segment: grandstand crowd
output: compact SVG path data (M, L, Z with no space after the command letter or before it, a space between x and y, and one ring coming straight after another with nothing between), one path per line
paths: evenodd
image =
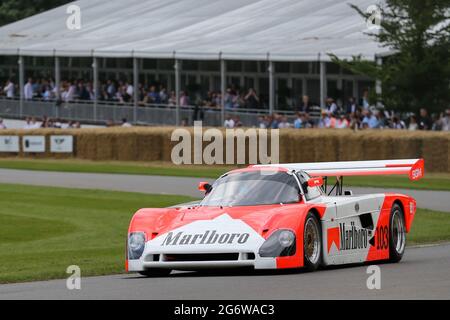
M291 111L295 111L295 117L279 113L258 117L258 127L275 129L294 128L298 129L309 128L328 128L362 130L373 129L423 130L444 131L450 131L450 108L443 113L430 115L425 105L418 114L400 114L370 105L368 97L368 91L365 91L359 102L353 97L349 97L346 102L338 101L330 97L326 101L326 106L322 109L306 95L298 99L300 101L291 107ZM177 96L174 91L168 92L164 86L153 84L149 86L140 85L135 89L133 85L127 81L109 80L101 84L98 100L108 102L120 104L132 103L137 89L138 102L139 106L153 105L162 105L173 106L177 105ZM23 89L24 100L36 100L62 103L76 101L94 101L96 96L92 82L81 80L72 81L66 80L61 82L60 88L56 88L54 79L40 79L36 80L29 78ZM228 88L223 96L219 91L209 91L204 97L197 94L192 96L186 91L180 91L179 96L179 103L181 107L197 106L201 109L216 110L221 109L223 97L225 109L229 111L242 110L263 110L265 106L254 89L242 90L233 85ZM82 126L77 122L72 122L44 117L38 121L33 118L27 118L25 129L35 128L38 126L48 128L78 128ZM0 82L0 97L14 99L20 96L18 85L8 79L5 83ZM238 117L228 117L223 125L227 128L233 128L244 126ZM121 125L125 127L131 126L125 118L120 124L108 122L107 126ZM6 129L6 127L0 118L0 129ZM189 125L189 119L183 119L183 125Z

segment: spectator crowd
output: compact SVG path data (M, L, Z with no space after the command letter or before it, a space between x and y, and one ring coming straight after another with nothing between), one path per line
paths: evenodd
M307 95L300 98L298 103L291 107L291 113L260 116L258 120L258 127L275 129L292 128L300 129L307 128L327 128L360 130L375 129L421 130L450 131L450 109L443 113L430 115L425 106L416 114L400 114L370 105L367 90L358 102L354 97L350 97L345 103L328 98L324 107L319 107L317 103L313 103ZM101 83L97 100L119 104L134 103L135 92L140 106L159 105L173 106L177 105L177 96L175 91L168 92L165 86L154 84L148 86L141 84L136 88L126 80L122 81L109 80ZM179 96L179 105L183 107L196 106L197 113L199 109L218 110L222 109L222 99L226 111L253 110L261 111L266 109L265 103L254 89L242 90L232 84L223 95L218 91L209 91L203 96L198 93L192 96L186 91L180 91ZM92 101L96 99L96 94L92 82L83 80L63 80L57 89L54 79L37 79L29 78L23 89L24 100L33 100L69 102L76 101ZM13 99L19 96L19 87L13 80L8 80L0 84L0 96L9 99ZM41 127L50 128L66 127L73 128L79 127L78 123L55 120L44 117L40 123ZM224 126L228 128L240 127L244 125L238 117L227 117ZM36 121L31 118L27 120L27 128L34 128ZM130 125L125 118L121 124L126 127ZM183 125L189 125L189 119L183 119ZM5 125L0 121L0 129L4 129ZM107 126L116 125L108 122Z
M83 80L67 80L61 81L61 86L57 88L54 80L43 78L36 80L29 78L24 86L23 93L25 100L55 101L59 98L62 102L85 101L95 101L96 95L92 82ZM135 87L126 80L108 80L100 84L98 100L101 101L123 104L134 102ZM177 103L177 96L175 91L168 92L165 86L156 84L152 84L147 86L140 83L137 89L137 97L139 105L164 105L175 106ZM250 109L260 109L263 105L260 100L254 89L250 89L246 92L239 90L235 86L231 86L227 90L224 96L225 109L230 110L243 108ZM212 109L217 108L221 108L222 102L222 96L221 92L215 91L209 91L203 96L197 94L192 97L186 90L179 92L179 106L184 107L195 105L207 107ZM0 82L0 95L11 99L19 97L19 87L11 80L7 80L5 83Z

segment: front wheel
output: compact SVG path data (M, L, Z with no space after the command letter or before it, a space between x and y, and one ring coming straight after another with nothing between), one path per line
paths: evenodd
M312 213L308 213L305 223L304 230L304 265L307 271L316 271L321 264L322 256L322 240L321 227L319 221L316 216Z
M390 255L390 262L398 263L402 258L405 251L406 245L406 232L404 214L402 208L398 204L394 204L391 210L390 219L390 239L389 243Z
M147 269L147 270L139 272L140 275L147 277L162 277L169 276L172 271L173 270L167 269Z

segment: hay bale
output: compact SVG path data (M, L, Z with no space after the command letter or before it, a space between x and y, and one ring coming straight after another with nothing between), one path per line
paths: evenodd
M292 131L291 134L290 145L285 145L280 142L280 149L287 148L291 148L292 152L292 157L290 162L294 163L298 163L313 162L316 156L316 149L314 145L312 145L311 137L314 135L314 130L304 129L306 130L302 130Z
M448 172L449 168L449 139L447 136L439 135L427 135L423 137L423 155L425 159L426 169L431 172Z
M135 161L138 157L138 149L137 136L136 132L124 132L116 134L115 142L117 145L115 149L117 160L122 161Z
M108 133L103 132L99 132L95 134L96 138L96 147L95 160L117 160L117 155L116 151L117 147L117 137L114 132Z
M347 134L341 134L337 136L338 150L338 154L337 161L358 161L364 157L364 141L361 135L357 132L352 131Z
M422 151L423 143L423 139L415 135L401 135L396 137L396 138L393 142L395 146L396 157L400 159L413 159L422 157L423 153Z
M83 131L79 131L81 132L77 134L76 152L75 153L77 158L88 160L96 160L97 136L95 133Z

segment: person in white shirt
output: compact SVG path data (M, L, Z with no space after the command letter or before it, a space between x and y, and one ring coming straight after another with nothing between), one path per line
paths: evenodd
M28 81L24 87L24 99L27 100L32 100L33 98L34 91L33 88L33 82L32 78L29 78Z
M410 118L408 129L410 131L415 131L419 130L419 126L417 121L417 117L414 115L413 114Z
M292 127L292 126L288 121L287 117L283 117L281 121L278 126L279 129L287 129Z
M3 122L3 120L1 117L0 119L0 130L4 130L8 128L6 126Z
M32 129L31 120L30 118L26 118L26 123L23 128L24 130L28 130Z
M450 131L450 109L447 109L445 113L445 115L442 115L441 120L442 126L442 130L445 131Z
M127 94L131 97L133 97L134 91L134 87L132 85L128 85L127 88L126 93L127 91Z
M133 126L128 122L126 118L122 119L122 127L129 128Z
M330 114L334 114L337 113L338 109L338 107L333 98L328 98L326 102L327 103L326 107L326 111Z
M38 123L36 119L37 118L32 117L29 125L29 129L37 129L41 128L41 123Z
M235 125L235 121L230 117L229 117L225 120L224 125L224 127L227 129L234 129Z
M76 90L76 86L72 83L70 83L69 86L67 93L65 95L64 100L67 102L73 101L75 98Z
M14 83L10 80L8 80L5 87L3 89L4 93L5 93L7 98L11 99L14 98L15 92L15 88Z

